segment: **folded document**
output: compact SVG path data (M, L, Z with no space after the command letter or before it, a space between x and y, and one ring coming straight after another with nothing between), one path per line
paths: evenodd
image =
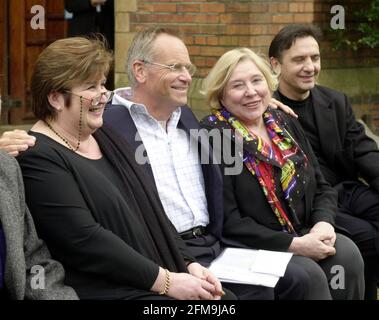
M222 282L240 283L247 284L260 285L270 287L275 287L280 277L284 275L288 264L293 254L286 252L233 248L226 248L217 259L212 262L209 268Z

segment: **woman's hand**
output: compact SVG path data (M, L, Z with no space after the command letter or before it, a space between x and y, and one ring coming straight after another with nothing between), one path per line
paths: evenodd
M336 251L334 247L327 245L323 242L324 236L323 236L316 232L312 232L314 233L309 233L301 237L294 237L294 238L288 250L296 255L308 257L316 261L319 261L324 259L331 255L335 255Z
M278 109L279 108L284 112L290 115L295 118L298 118L298 115L288 106L279 101L274 98L271 98L271 101L269 102L269 106L274 109Z
M10 155L15 157L19 155L19 153L28 149L29 147L34 146L36 140L34 136L28 135L26 131L22 130L15 130L9 131L4 132L0 138L0 148L6 152Z
M167 297L168 296L178 300L214 300L212 293L216 291L215 286L206 280L198 278L190 274L184 273L180 273L170 272L169 288L167 293ZM166 278L166 273L164 269L160 267L159 273L156 280L151 288L152 291L158 292L163 292L165 288Z
M310 233L316 233L321 236L320 237L321 241L325 244L329 246L334 247L335 242L336 240L336 236L334 228L330 223L325 222L321 221L321 222L316 223L310 231Z
M223 295L225 294L223 290L222 289L222 285L218 278L208 269L204 267L198 263L195 262L190 264L187 266L189 273L197 278L207 281L215 287L215 291L210 293L213 295L214 300L220 300Z

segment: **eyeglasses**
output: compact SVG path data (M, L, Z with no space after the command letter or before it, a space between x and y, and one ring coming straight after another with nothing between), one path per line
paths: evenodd
M175 63L171 65L167 65L154 62L152 62L145 60L140 60L144 63L145 63L158 66L169 69L173 72L178 73L179 73L183 72L184 68L192 77L195 74L197 69L195 65L191 64L189 64Z
M92 98L87 98L81 95L79 95L75 93L68 90L64 90L67 92L77 96L81 99L85 99L91 101L91 106L97 106L100 102L103 95L107 98L106 103L110 101L113 97L114 93L113 91L109 91L101 92L97 95Z

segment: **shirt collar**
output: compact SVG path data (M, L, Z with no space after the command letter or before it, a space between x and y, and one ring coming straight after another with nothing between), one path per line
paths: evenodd
M134 113L143 114L148 116L152 119L158 124L158 121L150 115L145 105L135 103L131 100L133 95L131 87L125 87L119 88L114 90L114 96L112 100L112 104L123 105L128 109L131 114ZM181 115L181 108L179 107L173 111L167 123L167 128L176 129Z

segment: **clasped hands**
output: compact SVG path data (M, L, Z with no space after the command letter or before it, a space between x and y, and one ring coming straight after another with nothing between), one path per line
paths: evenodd
M220 300L224 293L220 281L206 268L195 262L192 262L187 267L189 273L184 273L170 272L170 284L166 295L178 300ZM160 268L158 276L151 289L152 291L161 292L165 284L165 272L163 268Z
M322 260L330 256L335 255L336 251L334 246L336 239L336 235L333 226L329 223L321 221L315 224L308 234L300 237L295 237L290 245L289 250L290 251L297 255L305 256L311 258L316 261Z

